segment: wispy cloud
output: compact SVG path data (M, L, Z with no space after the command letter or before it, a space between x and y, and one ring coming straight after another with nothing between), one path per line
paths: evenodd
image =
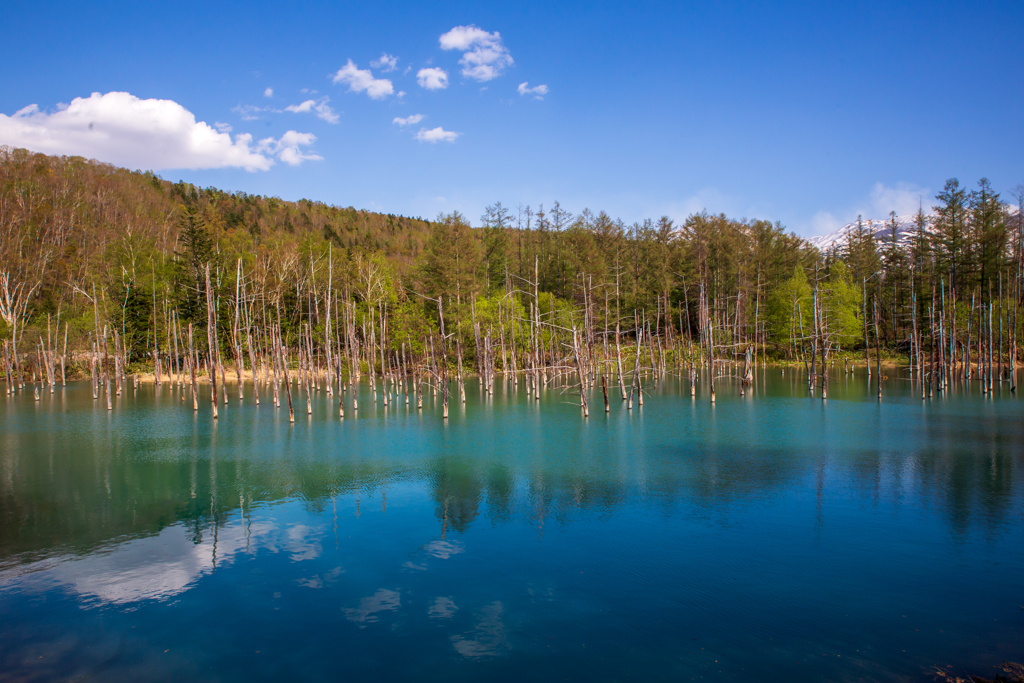
M548 94L549 90L548 86L544 84L538 85L534 87L529 87L528 82L523 82L518 87L518 93L522 96L532 95L536 100L543 100L544 95Z
M888 187L879 182L874 185L870 194L868 206L872 218L887 218L890 211L895 211L897 215L909 215L915 213L922 204L926 212L930 211L931 189L911 183L899 182L893 187Z
M448 85L448 73L443 69L435 67L420 69L417 73L417 81L420 86L429 90L445 89Z
M250 105L239 105L232 108L231 111L237 113L243 121L248 121L256 120L260 118L260 113L267 110L267 108Z
M339 117L335 111L328 105L329 98L325 96L319 100L308 100L296 105L290 105L284 108L284 111L295 113L308 113L313 112L321 119L333 124L339 122Z
M392 123L397 124L401 127L417 124L425 118L425 115L419 114L415 114L407 117L395 117Z
M394 71L397 67L397 58L394 56L384 52L379 59L371 61L371 67L379 69L384 72L389 72Z
M926 213L930 213L933 194L929 188L906 182L898 182L892 187L880 182L876 182L867 196L845 207L818 211L805 226L800 226L799 232L811 236L827 235L856 220L858 214L865 220L887 220L893 210L899 216L907 216L915 214L920 206Z
M395 92L391 80L374 78L370 70L360 70L350 58L347 63L333 75L333 83L337 84L341 83L348 85L349 91L359 93L365 92L372 99L382 99Z
M89 98L76 98L66 107L51 113L42 111L34 103L10 116L0 114L0 143L49 154L84 156L132 168L159 169L206 169L235 167L253 171L268 170L278 159L292 166L322 157L301 150L316 140L312 134L289 131L279 139L266 138L254 146L252 135L243 133L230 136L230 128L220 123L217 129L196 119L194 115L180 104L170 100L140 99L125 92L111 92L106 94L94 93Z
M463 51L463 55L459 62L462 67L462 75L481 82L490 80L500 75L503 70L514 63L512 57L503 43L499 32L490 33L474 25L455 27L439 37L439 42L442 49Z
M420 129L415 136L418 141L425 142L436 143L441 141L451 143L455 141L462 133L459 133L445 130L441 127L437 127L433 129Z
M267 87L263 93L264 97L268 98L272 98L274 94L273 88L269 87Z

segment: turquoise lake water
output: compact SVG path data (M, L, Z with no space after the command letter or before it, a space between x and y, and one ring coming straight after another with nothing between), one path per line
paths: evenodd
M613 389L610 414L604 414L599 383L584 420L572 391L549 388L538 402L500 381L491 397L470 381L465 405L454 401L447 425L429 392L421 412L403 402L376 407L364 381L357 415L347 395L344 421L324 391L314 395L312 416L297 395L295 424L264 394L256 407L251 383L240 406L230 380L231 402L213 422L207 399L195 414L168 385L127 390L109 413L85 382L3 399L0 433L0 680L486 680L925 681L932 665L987 675L1002 659L1024 660L1024 406L1004 385L986 396L974 385L925 400L907 379L886 380L881 403L862 375L834 374L827 401L808 397L802 372L767 368L741 397L738 383L719 382L714 406L703 383L693 399L686 381L647 379L645 405L628 412Z

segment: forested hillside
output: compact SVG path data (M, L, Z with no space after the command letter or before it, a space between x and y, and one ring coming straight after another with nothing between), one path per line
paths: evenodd
M575 216L559 205L507 208L496 202L474 226L457 212L426 220L196 187L79 158L58 158L0 147L0 327L9 369L46 368L51 357L87 350L108 336L131 365L154 368L154 357L179 368L189 324L195 346L225 354L248 368L280 333L282 346L338 365L376 359L383 371L409 357L425 357L445 315L448 337L438 338L438 355L450 345L460 358L511 370L575 359L595 367L609 358L608 343L643 334L652 367L695 357L825 358L870 344L912 356L920 368L927 351L949 366L970 357L967 345L981 354L978 327L992 323L999 361L1014 354L1019 323L1022 224L1020 212L1012 212L984 178L973 192L951 179L935 199L934 215L919 214L913 239L881 239L868 229L851 232L843 244L824 253L776 223L699 213L679 225L665 217L629 225L587 208ZM500 339L501 357L486 351Z

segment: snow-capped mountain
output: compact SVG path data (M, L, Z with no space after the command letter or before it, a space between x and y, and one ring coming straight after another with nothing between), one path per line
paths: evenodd
M856 234L859 225L855 220L826 235L808 238L808 242L823 252L836 248L845 247L851 234ZM888 219L882 220L862 219L860 222L863 229L873 235L877 245L881 247L891 239L891 225ZM917 228L913 215L895 216L897 227L897 243L902 247L909 247ZM1019 206L1004 204L1003 208L1009 221L1016 221L1020 210ZM930 214L926 216L927 222L924 228L925 232L929 234L933 233L935 216Z
M826 235L809 238L809 242L823 252L836 247L840 248L847 245L850 234L857 234L858 224L855 220ZM886 244L891 238L891 226L889 220L877 220L865 219L860 221L862 228L873 235L877 245ZM897 232L897 242L902 246L908 246L917 229L913 215L896 216ZM929 221L925 228L926 233L931 231L932 217L928 216Z

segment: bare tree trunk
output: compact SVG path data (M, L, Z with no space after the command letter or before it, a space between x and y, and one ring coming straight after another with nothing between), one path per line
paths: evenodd
M107 401L107 409L108 411L112 410L112 400L110 390L109 367L109 355L107 341L107 327L104 325L103 334L103 350L104 354L103 371L103 386Z
M586 394L587 382L582 362L583 362L578 333L575 327L573 329L573 350L578 379L580 384L579 389L580 392L581 406L584 418L589 416L589 408Z
M882 384L881 361L881 352L879 330L878 307L877 296L873 302L876 349L877 377L877 397L880 401L882 397Z
M210 270L208 263L205 270L207 309L207 327L208 349L208 373L211 384L211 402L213 419L218 419L217 396L216 359L215 343L214 338L215 317L211 287Z
M443 412L443 419L447 420L449 415L449 388L448 373L447 346L443 312L443 297L438 297L438 306L440 325L440 340L442 356L440 373L442 386Z

